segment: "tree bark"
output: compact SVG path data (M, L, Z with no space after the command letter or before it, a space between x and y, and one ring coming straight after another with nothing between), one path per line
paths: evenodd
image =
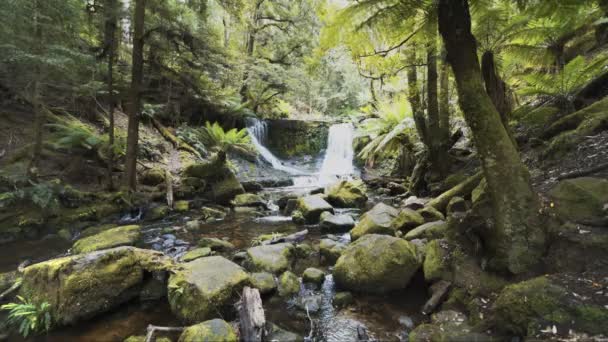
M608 42L608 23L603 23L605 24L601 24L596 27L596 40L598 45L604 44L604 43ZM604 13L604 17L608 17L608 0L598 0L598 4L603 12Z
M114 190L113 176L114 162L115 126L114 114L115 106L114 86L113 77L113 71L116 46L117 12L117 4L116 0L107 0L106 4L105 41L107 52L107 68L108 105L109 127L108 136L109 140L107 173L108 181L108 190Z
M519 274L529 271L542 257L545 247L545 238L540 215L540 203L530 184L529 174L502 123L500 117L484 87L477 55L477 48L475 39L471 32L471 21L468 0L439 0L439 30L443 36L449 60L457 82L460 104L466 120L472 131L474 139L484 171L492 204L495 227L493 231L483 232L484 251L489 258L488 266L496 270Z
M138 146L139 124L139 119L141 108L141 91L143 75L144 32L145 14L146 0L136 0L135 4L134 27L134 32L132 60L132 76L130 94L130 100L127 143L126 162L125 185L132 190L136 190L137 184L137 158Z
M417 61L416 48L414 44L409 50L406 59L412 63L412 65L408 70L407 74L408 88L408 99L412 107L413 115L417 131L421 141L426 145L427 143L427 133L426 120L421 105L420 93L418 87L418 82L416 62Z
M30 163L27 172L29 177L35 177L38 173L37 169L42 152L43 140L43 129L46 118L44 110L41 101L41 75L42 71L39 63L36 63L34 70L35 77L32 95L32 101L35 115L34 124L34 141ZM42 48L43 44L42 29L40 23L41 10L39 0L34 0L34 32L36 44L34 48L36 54L41 58L43 54Z
M265 336L265 327L266 321L259 290L245 286L243 290L242 295L239 313L240 333L241 340L251 342L260 342L264 340Z
M509 98L507 86L498 74L495 62L494 54L490 51L487 51L483 54L482 59L481 68L486 90L491 100L499 114L507 132L509 132L509 117L512 110L511 102Z
M255 49L255 42L256 34L258 29L257 27L259 19L260 13L260 9L262 5L265 0L257 0L254 8L254 12L252 18L252 23L247 35L247 43L246 47L247 57L251 59L253 57ZM240 94L242 103L246 102L248 98L248 86L247 81L249 77L249 71L248 66L243 75L242 84L239 94Z
M442 65L440 75L439 109L439 123L441 134L441 141L445 150L448 151L451 146L450 116L449 97L449 65L445 57L445 51L443 52Z

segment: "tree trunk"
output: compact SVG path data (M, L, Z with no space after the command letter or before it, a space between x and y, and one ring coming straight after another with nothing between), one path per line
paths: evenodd
M460 104L466 120L472 131L484 171L492 204L495 223L495 229L483 233L485 253L489 256L489 267L501 271L506 271L516 274L524 273L539 262L543 254L545 246L545 237L540 215L540 201L531 186L528 172L510 139L490 98L485 91L477 55L477 48L475 39L471 32L471 19L467 0L439 0L439 30L443 36L449 60L457 82Z
M445 59L445 51L443 54L441 71L440 76L439 108L439 123L441 134L441 141L445 150L448 151L451 146L450 116L449 97L449 65Z
M596 40L598 45L601 45L607 42L608 42L608 23L604 23L596 26ZM598 0L598 4L604 14L604 17L608 17L608 0Z
M137 182L137 162L139 123L139 119L141 108L141 90L143 75L144 29L146 0L136 0L135 5L134 28L134 32L132 60L132 76L130 94L130 101L127 144L125 184L130 190L136 190Z
M45 113L41 101L41 79L42 70L39 64L37 62L34 68L35 68L35 77L32 95L32 101L35 115L34 124L34 142L29 166L27 172L29 177L35 177L38 173L37 169L42 152L43 142L43 133L44 123L46 119ZM39 0L34 0L34 33L36 42L35 53L41 58L43 54L42 47L43 42L42 31L40 23L40 7Z
M257 0L252 18L252 24L248 31L246 48L247 56L250 60L253 57L255 49L255 41L257 29L257 25L259 20L261 6L264 0ZM249 70L248 66L243 75L242 84L239 93L241 97L241 101L244 103L248 100L248 86L247 81L249 77Z
M116 46L116 39L117 17L116 13L117 9L117 4L116 0L107 0L106 7L105 38L105 42L107 50L108 70L107 69L108 105L109 127L108 135L109 139L108 158L108 176L108 189L113 191L114 187L113 179L114 159L114 151L115 137L114 130L115 122L114 118L115 102L113 78L113 71Z
M421 105L420 93L418 88L417 71L416 62L417 64L416 48L414 44L408 51L406 59L412 63L412 66L408 68L407 76L408 86L408 99L412 107L413 115L417 131L421 141L426 145L427 143L427 135L426 120Z
M483 54L482 59L481 68L486 90L491 100L499 114L506 130L509 132L509 117L512 110L511 102L509 98L507 86L498 74L495 63L494 55L491 51L487 51Z

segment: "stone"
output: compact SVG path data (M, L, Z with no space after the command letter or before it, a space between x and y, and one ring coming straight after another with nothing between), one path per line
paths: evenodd
M300 198L298 200L297 210L301 213L304 219L307 224L315 224L319 222L321 214L326 211L334 213L334 208L319 195L313 195Z
M292 200L296 200L298 199L298 195L296 194L287 194L289 195L282 196L282 197L278 199L276 203L279 208L279 209L283 210L287 205L288 201L294 199Z
M346 244L329 239L321 239L319 246L319 251L321 256L327 263L334 264L338 259L346 248Z
M605 204L608 203L608 180L599 178L586 177L569 179L560 182L548 193L553 203L555 211L560 218L567 221L571 221L579 223L595 225L604 224L608 222L603 209Z
M68 325L91 318L115 308L139 296L146 274L161 271L169 271L175 268L174 262L162 253L130 247L118 247L85 254L81 254L59 258L31 265L25 268L22 277L22 284L19 295L38 305L47 302L50 307L50 313L56 326Z
M90 236L77 241L75 243L73 247L73 252L77 254L93 252L99 250L123 246L132 246L138 243L141 239L142 235L140 226L136 225L131 225L114 228L104 231L96 235Z
M305 258L309 256L314 253L314 250L312 246L307 243L300 243L295 246L296 257L297 256L298 257Z
M425 222L432 222L436 221L445 220L445 216L439 211L432 206L428 206L418 210L416 211L424 218Z
M414 342L439 341L478 341L497 342L502 340L481 333L474 332L473 328L467 323L467 316L459 312L451 310L446 310L437 313L431 316L431 323L422 324L416 327L409 335L409 341Z
M156 186L165 182L165 171L159 168L153 168L144 171L139 178L139 182L144 185L152 186Z
M451 198L448 204L446 210L447 214L449 215L453 213L460 212L466 212L467 208L466 201L461 197L456 197L458 196Z
M193 177L187 177L181 179L181 184L186 185L184 186L190 187L197 190L203 189L206 187L206 183L204 179Z
M408 232L404 237L405 240L423 239L431 240L443 238L448 228L448 224L444 221L435 221L433 222L426 223Z
M181 320L188 323L198 322L213 318L223 313L231 312L243 287L249 284L249 276L240 266L220 256L209 256L211 257L200 258L188 263L183 264L182 269L175 271L169 279L168 290L168 297L172 312Z
M270 322L268 322L266 327L267 333L266 340L269 341L292 342L300 342L305 340L301 336L294 333L281 328L277 325Z
M260 294L268 294L273 292L277 289L277 285L273 274L265 272L261 272L259 273L253 273L250 275L251 281L252 286L260 291Z
M235 246L231 243L222 239L205 237L199 240L198 245L200 247L209 247L211 250L216 251L225 252L230 251L235 249Z
M334 278L338 286L345 289L370 293L384 293L394 290L403 289L408 285L410 280L421 265L415 246L404 240L384 235L368 234L355 242L346 249L337 261L334 271Z
M390 195L393 196L405 194L408 190L408 189L404 184L395 182L388 182L387 187L390 191Z
M159 220L165 217L169 214L171 210L168 206L164 205L160 205L149 210L146 214L146 219L153 221Z
M342 308L347 306L351 304L353 301L353 297L351 293L352 292L342 291L340 292L336 292L333 298L332 302L334 306L338 308Z
M360 179L355 181L343 181L333 186L329 187L326 191L327 201L338 208L355 208L364 206L367 201L366 190L365 184Z
M221 220L225 218L227 214L224 211L208 207L202 207L200 211L202 216L201 215L201 219L206 221L215 220Z
M307 268L303 273L302 277L303 281L303 282L310 283L318 285L322 285L322 284L325 279L325 273L322 271L318 269L314 268Z
M300 225L306 224L306 221L301 211L297 210L293 210L291 215L292 217L292 221L297 224L302 224Z
M301 296L296 299L295 302L296 307L304 312L308 312L309 314L313 314L318 313L321 309L323 301L323 296L319 294L310 294Z
M146 342L146 336L131 336L126 339L122 342ZM172 342L170 338L164 337L157 337L156 340L156 342Z
M279 244L269 245L264 245L252 247L247 250L249 260L250 268L256 271L261 271L276 274L286 271L290 266L295 255L293 243L280 243Z
M232 326L225 321L220 319L213 319L186 328L180 336L178 342L238 342L237 334Z
M399 231L403 232L407 232L414 228L415 228L425 223L425 219L417 212L409 208L405 208L400 211L398 215L391 223L392 228Z
M174 210L181 213L186 212L190 209L189 206L189 202L184 200L179 200L181 201L176 201L174 204Z
M288 199L284 208L283 209L283 214L286 215L291 215L297 207L298 205L298 199L296 198L294 199Z
M266 208L266 203L259 195L248 193L244 193L246 194L241 194L237 195L231 202L232 205L236 207L253 207L260 208L258 207Z
M347 232L355 226L355 222L350 215L334 215L328 212L324 212L321 216L320 228L324 232L337 233L342 233Z
M293 272L287 271L281 275L279 279L278 292L281 297L290 297L295 295L299 293L300 289L300 283L298 278Z
M378 234L395 235L395 230L390 223L399 215L399 211L396 209L383 203L378 203L369 211L362 215L359 221L351 231L351 239L354 241L367 234Z
M197 248L190 251L181 257L181 261L184 262L189 262L197 259L200 258L209 256L212 252L211 248L207 247L202 247L204 248Z
M18 278L18 273L15 271L11 271L13 272L0 273L0 294L12 287L15 282L16 282Z
M201 222L198 220L194 220L186 222L185 227L186 230L189 231L197 230L201 228Z
M216 203L223 204L229 204L232 199L236 196L240 194L244 194L245 190L232 171L230 171L223 180L211 184L211 189L213 197Z
M429 201L429 199L425 198L419 198L415 196L410 196L402 202L402 207L404 208L408 208L412 210L416 210L424 208Z

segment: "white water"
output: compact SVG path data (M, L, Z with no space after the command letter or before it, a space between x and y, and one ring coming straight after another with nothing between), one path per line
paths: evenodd
M319 173L319 185L328 185L336 182L341 179L351 176L355 173L355 168L353 164L354 152L353 148L354 128L352 124L347 123L332 125L329 130L328 145L323 163Z
M264 159L273 166L273 168L295 175L299 175L303 174L303 172L294 168L284 165L282 161L272 154L263 144L265 142L267 135L267 124L265 121L254 119L252 119L248 128L247 128L252 142L262 157Z

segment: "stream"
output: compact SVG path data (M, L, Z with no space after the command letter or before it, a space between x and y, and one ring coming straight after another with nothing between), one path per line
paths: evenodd
M309 233L304 242L315 246L323 236L318 225L304 227L292 223L290 217L281 215L275 203L281 197L287 194L302 193L334 183L339 179L355 176L357 172L353 164L353 152L352 148L353 128L351 124L337 124L330 128L327 151L319 173L308 174L286 165L262 145L266 128L263 123L255 122L249 129L255 145L264 159L275 168L291 174L295 184L289 187L265 189L259 194L269 201L269 210L262 216L247 214L230 213L224 219L205 223L193 229L185 229L186 223L194 219L192 212L170 215L161 221L153 222L140 222L144 232L144 248L157 249L175 257L180 256L203 237L213 237L227 240L240 251L250 247L252 241L261 234L282 233L292 233L308 228ZM410 327L424 321L425 317L420 313L420 309L428 298L423 277L419 273L407 290L380 296L355 294L353 303L342 309L335 308L331 303L336 289L331 275L327 276L322 286L317 289L302 285L300 296L314 296L318 298L319 310L311 314L315 327L315 341L348 341L357 340L357 330L359 326L365 327L370 337L381 340L399 340ZM172 315L167 302L146 302L134 301L122 306L118 309L72 327L62 328L35 340L56 342L85 341L122 341L131 335L144 335L148 324L164 326L180 326L178 320ZM0 272L13 271L21 261L27 260L37 262L68 254L71 243L55 236L49 236L39 241L24 241L3 246L0 250ZM296 299L287 301L277 296L263 296L266 319L286 330L305 336L309 334L312 325L305 312L296 306ZM332 269L322 264L317 253L313 253L310 257L298 259L293 267L294 273L300 274L308 267L316 267L330 274ZM357 219L360 214L359 209L341 209L337 212L347 213ZM235 253L222 254L230 259ZM14 340L19 341L19 337L14 336Z

